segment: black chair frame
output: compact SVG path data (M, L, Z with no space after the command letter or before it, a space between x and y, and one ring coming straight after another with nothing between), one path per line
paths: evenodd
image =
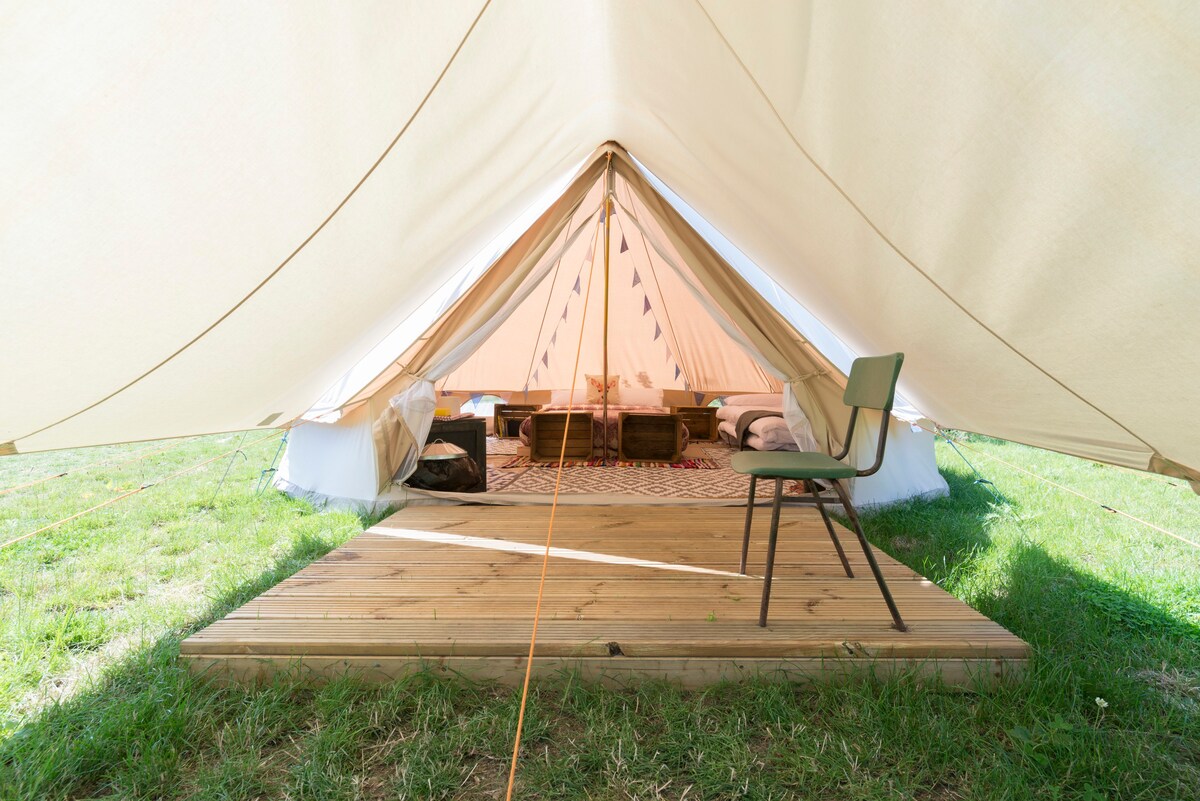
M903 632L907 629L880 569L846 489L839 480L830 479L839 501L852 525L862 550L891 615L896 629ZM796 479L765 476L775 481L771 521L758 626L766 627L772 581L781 508L783 504L783 482ZM798 498L788 502L797 505L815 505L819 510L847 577L853 579L854 575L826 507L827 500L822 498L814 480L805 480L812 498ZM747 504L740 567L740 574L746 574L749 545L758 476L751 474ZM891 410L883 410L874 464L868 469L855 471L858 477L870 476L879 470L883 462ZM843 448L833 459L840 461L849 454L860 408L851 406L851 414Z

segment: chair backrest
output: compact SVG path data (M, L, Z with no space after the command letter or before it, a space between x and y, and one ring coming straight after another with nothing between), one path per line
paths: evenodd
M852 365L843 399L847 406L875 409L890 412L893 406L896 383L904 360L903 352L888 355L856 358Z
M857 476L868 476L878 471L882 465L886 444L890 413L894 400L895 388L904 358L902 352L883 356L858 358L853 362L843 397L844 403L852 408L847 432L842 451L832 457L841 460L849 454L859 409L865 408L883 411L879 434L875 462L870 468L857 470Z

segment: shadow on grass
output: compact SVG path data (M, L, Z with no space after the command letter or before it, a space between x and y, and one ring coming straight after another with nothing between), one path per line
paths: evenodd
M220 688L192 677L178 659L180 641L256 596L337 547L335 542L306 533L268 569L221 594L203 615L189 625L142 646L105 672L104 677L80 694L45 708L0 745L0 799L38 799L107 796L155 797L172 776L179 776L184 762L194 756L194 748L211 740L213 730L240 712L245 694ZM113 776L121 776L119 786L113 783Z
M580 686L571 678L533 693L527 724L527 796L595 795L657 797L650 788L696 784L698 796L767 798L809 793L819 797L1189 798L1200 789L1200 726L1186 665L1200 665L1200 631L1144 601L1024 542L1007 547L1000 568L971 603L1036 647L1035 663L1025 679L984 694L931 692L928 685L904 679L805 689L759 684L689 693L658 684L612 691ZM225 591L196 622L135 652L81 694L45 710L0 746L0 799L83 798L455 797L479 782L480 796L502 785L517 697L511 691L418 673L392 687L368 688L349 680L309 690L289 676L251 690L221 687L190 675L178 660L179 640L266 590L333 548L336 543L309 535L257 576ZM947 471L952 497L881 512L864 520L870 538L924 574L942 582L968 580L1000 546L991 536L996 522L1011 513L968 477Z

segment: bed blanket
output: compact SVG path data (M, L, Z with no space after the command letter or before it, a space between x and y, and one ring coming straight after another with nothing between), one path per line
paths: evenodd
M735 441L729 444L736 450L743 450L747 434L752 423L765 417L774 417L783 418L782 412L758 409L749 409L738 416L735 431Z

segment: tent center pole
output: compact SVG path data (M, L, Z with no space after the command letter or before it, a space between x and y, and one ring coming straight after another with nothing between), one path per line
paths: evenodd
M613 185L612 156L611 150L607 155L605 178L604 207L604 284L602 372L602 465L607 467L607 449L609 438L608 393L609 378L608 355L609 300L610 264L610 218L613 207L612 199Z

